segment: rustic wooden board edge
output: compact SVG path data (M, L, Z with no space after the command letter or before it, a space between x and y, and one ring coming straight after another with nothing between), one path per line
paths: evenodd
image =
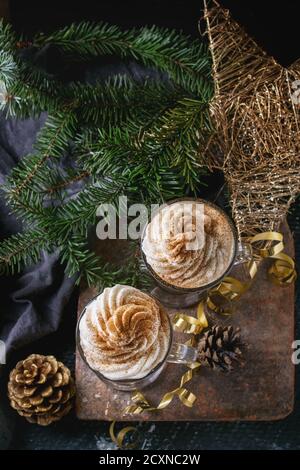
M293 387L293 393L292 398L288 404L287 402L286 410L274 415L270 418L270 415L250 415L242 418L230 417L209 418L189 417L188 419L179 417L175 419L152 419L154 418L153 414L145 413L143 416L139 415L129 415L116 418L117 421L122 422L151 422L155 423L162 422L183 422L224 423L226 422L231 423L235 422L236 423L240 422L244 423L259 422L268 422L268 423L280 421L286 419L294 412L295 402L295 368L294 366ZM78 406L78 400L76 396L75 409L78 420L111 422L112 418L103 417L99 419L86 414L86 412L82 412L80 406ZM183 406L177 401L177 406ZM76 358L76 362L81 359Z

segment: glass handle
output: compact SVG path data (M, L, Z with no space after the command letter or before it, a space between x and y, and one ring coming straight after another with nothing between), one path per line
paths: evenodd
M252 252L252 247L250 243L240 242L238 242L236 257L233 265L237 265L251 261L253 255Z
M196 361L197 359L198 351L194 347L188 346L184 344L178 343L173 343L171 350L168 357L167 358L167 362L173 363L177 363L188 364Z

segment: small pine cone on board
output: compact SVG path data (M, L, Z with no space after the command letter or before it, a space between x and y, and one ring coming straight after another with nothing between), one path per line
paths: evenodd
M75 395L75 386L69 370L64 364L56 360L55 356L45 356L37 354L32 354L24 360L17 363L16 367L11 371L8 386L8 395L11 405L20 415L24 417L31 423L35 423L45 426L59 420L69 412L73 405L73 399Z
M225 327L215 325L204 333L198 344L198 357L201 363L202 364L211 368L226 372L231 371L238 362L242 363L242 353L241 349L242 345L240 337L240 328L235 329L231 326Z

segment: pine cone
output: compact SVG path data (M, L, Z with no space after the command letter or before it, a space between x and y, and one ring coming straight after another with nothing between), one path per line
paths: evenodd
M17 363L16 367L11 371L8 386L8 394L11 405L20 415L25 417L30 422L45 426L60 419L69 412L73 404L73 398L75 394L75 386L69 370L63 363L57 361L54 356L45 356L37 354L32 354L24 360Z
M240 362L242 353L240 349L242 345L240 338L240 328L235 329L231 326L227 327L217 326L215 325L207 331L199 341L198 346L198 355L199 359L202 364L212 368L227 372L233 369L233 363Z

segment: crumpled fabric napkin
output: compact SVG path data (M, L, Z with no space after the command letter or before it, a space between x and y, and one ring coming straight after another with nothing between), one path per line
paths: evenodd
M73 290L75 278L68 278L64 273L63 267L60 263L58 254L54 252L50 254L43 253L40 262L23 270L20 275L1 277L0 327L0 339L5 342L7 355L13 350L30 343L56 330L59 325L64 307L69 300ZM39 119L29 119L23 120L7 119L2 115L0 119L0 182L2 186L6 176L22 157L31 151L37 133L45 121L46 117L44 113ZM6 204L2 193L0 197L0 240L22 229L20 222L10 212Z

